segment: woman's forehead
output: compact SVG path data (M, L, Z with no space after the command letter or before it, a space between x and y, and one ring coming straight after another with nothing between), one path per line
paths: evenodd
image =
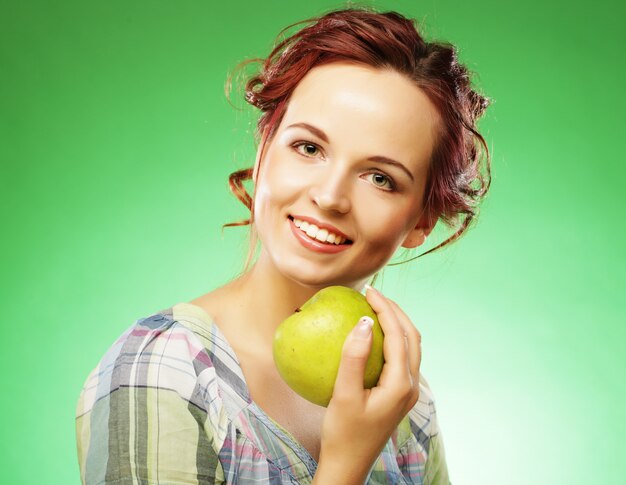
M302 79L292 94L281 126L283 130L294 124L306 123L322 130L328 135L330 143L342 143L357 140L373 149L378 148L400 152L395 155L421 159L430 159L439 120L437 110L427 96L405 76L392 70L383 70L361 65L342 63L333 63L314 68Z

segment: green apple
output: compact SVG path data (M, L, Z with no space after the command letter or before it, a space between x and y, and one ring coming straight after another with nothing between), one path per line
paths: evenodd
M366 365L363 388L373 388L377 383L384 363L383 352L383 333L375 313L362 294L350 288L339 286L330 286L319 291L292 315L283 321L278 327L273 340L273 355L276 366L282 378L293 390L306 399L326 408L331 398L341 358L344 341L362 316L370 316L374 321L371 352Z

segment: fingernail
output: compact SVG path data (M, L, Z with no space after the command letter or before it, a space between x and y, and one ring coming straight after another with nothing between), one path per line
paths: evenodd
M368 290L372 290L373 292L381 294L380 293L380 292L370 285L369 284L365 284L366 291Z
M367 338L371 335L374 322L372 318L368 316L363 316L358 322L354 331L354 335L359 338Z

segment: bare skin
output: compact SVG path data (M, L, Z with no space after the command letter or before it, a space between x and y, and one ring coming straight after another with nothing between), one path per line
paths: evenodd
M292 435L309 453L317 462L319 459L322 423L326 409L302 398L286 385L278 373L273 360L271 347L273 335L256 333L245 324L251 318L258 318L258 313L255 309L255 304L263 312L264 304L253 294L243 299L241 295L246 295L244 282L242 278L190 302L202 308L211 316L235 351L243 372L252 399L263 411ZM241 339L241 335L246 335L246 339Z
M226 285L191 301L210 314L237 354L253 400L302 444L319 463L314 483L361 483L394 430L419 397L420 334L407 316L396 304L371 288L365 296L378 315L385 337L384 349L386 363L378 386L368 391L362 388L364 368L371 344L371 333L354 330L346 341L333 397L327 409L306 402L281 381L272 360L272 341L277 326L322 287L340 284L360 291L373 274L384 266L399 246L410 248L420 246L432 229L423 218L422 197L439 118L428 98L413 83L397 73L351 64L335 63L311 69L295 90L281 124L264 152L257 155L254 208L255 226L261 242L260 257L249 272ZM350 241L341 252L331 254L303 245L295 235L292 219L298 216L311 217L344 233ZM302 122L315 129L302 128Z

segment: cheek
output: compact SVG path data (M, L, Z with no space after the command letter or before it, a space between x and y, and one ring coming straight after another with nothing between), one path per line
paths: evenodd
M402 224L388 220L387 222L377 223L371 223L368 232L367 237L372 244L377 248L388 250L395 250L397 245L398 245L403 241L405 234L405 226ZM373 221L375 219L369 219Z
M380 198L364 197L360 197L358 201L358 209L360 216L361 235L371 244L388 249L390 245L398 245L403 241L405 236L408 232L407 221L409 218L409 212L406 208L398 207L398 202L392 198L387 201L381 201Z
M291 203L300 195L304 193L303 174L297 170L296 164L288 162L290 160L268 159L263 167L259 176L256 189L254 205L257 218L276 210L281 210L282 206Z
M276 169L269 173L266 182L267 186L272 187L269 196L278 199L291 198L294 194L301 193L303 189L303 174L284 164L277 165Z

